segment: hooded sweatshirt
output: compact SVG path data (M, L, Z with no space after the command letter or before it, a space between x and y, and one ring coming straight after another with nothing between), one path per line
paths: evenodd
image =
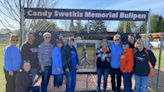
M27 72L23 70L21 71L23 72L19 72L16 77L16 91L14 92L31 92L29 91L33 88L31 88L32 80L31 82L32 78L31 75L31 71Z
M154 68L156 62L156 58L154 54L151 50L146 50L145 47L142 51L136 50L134 53L134 73L139 76L152 76L153 72L153 68Z
M111 49L111 61L110 62L111 68L118 69L119 69L120 65L120 58L123 52L122 43L121 41L120 44L118 46L113 42L110 47Z
M124 73L128 73L133 72L134 62L134 57L132 48L130 48L125 51L123 53L120 59L120 70Z

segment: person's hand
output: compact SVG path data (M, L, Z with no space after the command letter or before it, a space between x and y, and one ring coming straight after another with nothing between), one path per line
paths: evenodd
M14 73L12 72L9 73L10 76L14 76Z
M109 62L110 62L110 59L108 58L105 59Z
M57 68L58 73L62 72L61 71L61 69L59 68Z
M65 71L68 72L69 72L69 68L66 68Z
M41 66L41 71L44 72L45 70L44 66Z
M75 68L78 69L78 63Z
M29 91L32 92L32 90Z

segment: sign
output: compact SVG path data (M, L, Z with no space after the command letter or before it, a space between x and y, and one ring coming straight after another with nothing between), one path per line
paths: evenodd
M148 19L148 13L150 12L146 11L129 11L113 10L93 10L85 9L87 10L81 9L56 9L40 8L26 8L24 9L25 11L25 18L34 19L66 19L83 20L114 20L131 21L147 21Z

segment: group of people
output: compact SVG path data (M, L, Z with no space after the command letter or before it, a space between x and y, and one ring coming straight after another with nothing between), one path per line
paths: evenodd
M69 37L65 46L62 39L58 39L56 47L55 47L50 43L51 37L51 33L47 32L43 34L44 41L39 45L34 42L35 37L33 33L28 32L26 35L26 40L21 46L20 51L17 46L18 41L18 37L16 34L12 34L9 39L11 44L4 49L4 70L6 81L6 92L38 92L41 90L41 92L47 92L47 88L49 81L50 75L54 75L54 92L57 92L60 86L62 86L63 80L63 73L66 77L66 92L74 92L76 84L76 71L79 65L77 52L74 46L74 38ZM124 81L124 92L132 92L132 85L131 78L134 73L135 75L135 92L146 92L148 85L150 76L152 76L152 69L155 65L156 60L154 54L149 50L145 48L144 43L140 38L136 41L133 35L128 35L128 41L121 42L121 36L117 33L113 38L114 41L109 48L108 45L108 40L104 38L101 42L101 47L97 49L96 55L97 61L97 74L98 78L97 83L97 91L101 91L100 87L101 81L101 76L104 75L104 83L102 91L106 92L107 84L108 74L111 74L112 91L116 92L120 92L121 80L121 75L123 75ZM42 80L41 84L41 88L39 86L33 86L35 77L39 68L41 69ZM117 75L117 86L116 88L115 81L115 75ZM86 48L85 46L84 52Z
M150 76L152 76L152 69L154 68L156 61L156 59L153 53L150 49L146 48L145 47L143 40L140 38L136 40L136 39L133 34L129 34L128 36L128 40L121 42L121 36L118 34L116 34L113 38L114 42L108 48L108 41L107 39L103 39L101 43L101 47L97 49L97 54L96 52L97 60L97 74L98 78L97 83L97 91L100 92L101 92L100 86L101 82L101 76L103 75L104 80L103 87L102 91L106 92L108 74L111 74L111 79L112 91L115 92L120 92L121 82L121 75L123 76L124 86L124 92L132 92L132 76L134 73L135 77L135 92L147 92L147 88L149 83ZM117 75L117 85L116 87L115 80L115 75Z

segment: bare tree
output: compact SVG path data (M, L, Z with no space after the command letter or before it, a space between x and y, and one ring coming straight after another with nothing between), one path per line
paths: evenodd
M69 20L61 20L61 24L62 23L64 27L64 31L68 31L68 28Z
M59 0L0 0L0 22L5 28L10 30L13 29L15 30L20 28L21 29L20 27L21 23L20 18L21 20L20 14L21 8L22 6L28 8L54 8L57 4ZM40 20L28 20L26 21L25 22L25 28L28 29L29 29L39 21ZM22 32L21 31L20 29L20 36Z

